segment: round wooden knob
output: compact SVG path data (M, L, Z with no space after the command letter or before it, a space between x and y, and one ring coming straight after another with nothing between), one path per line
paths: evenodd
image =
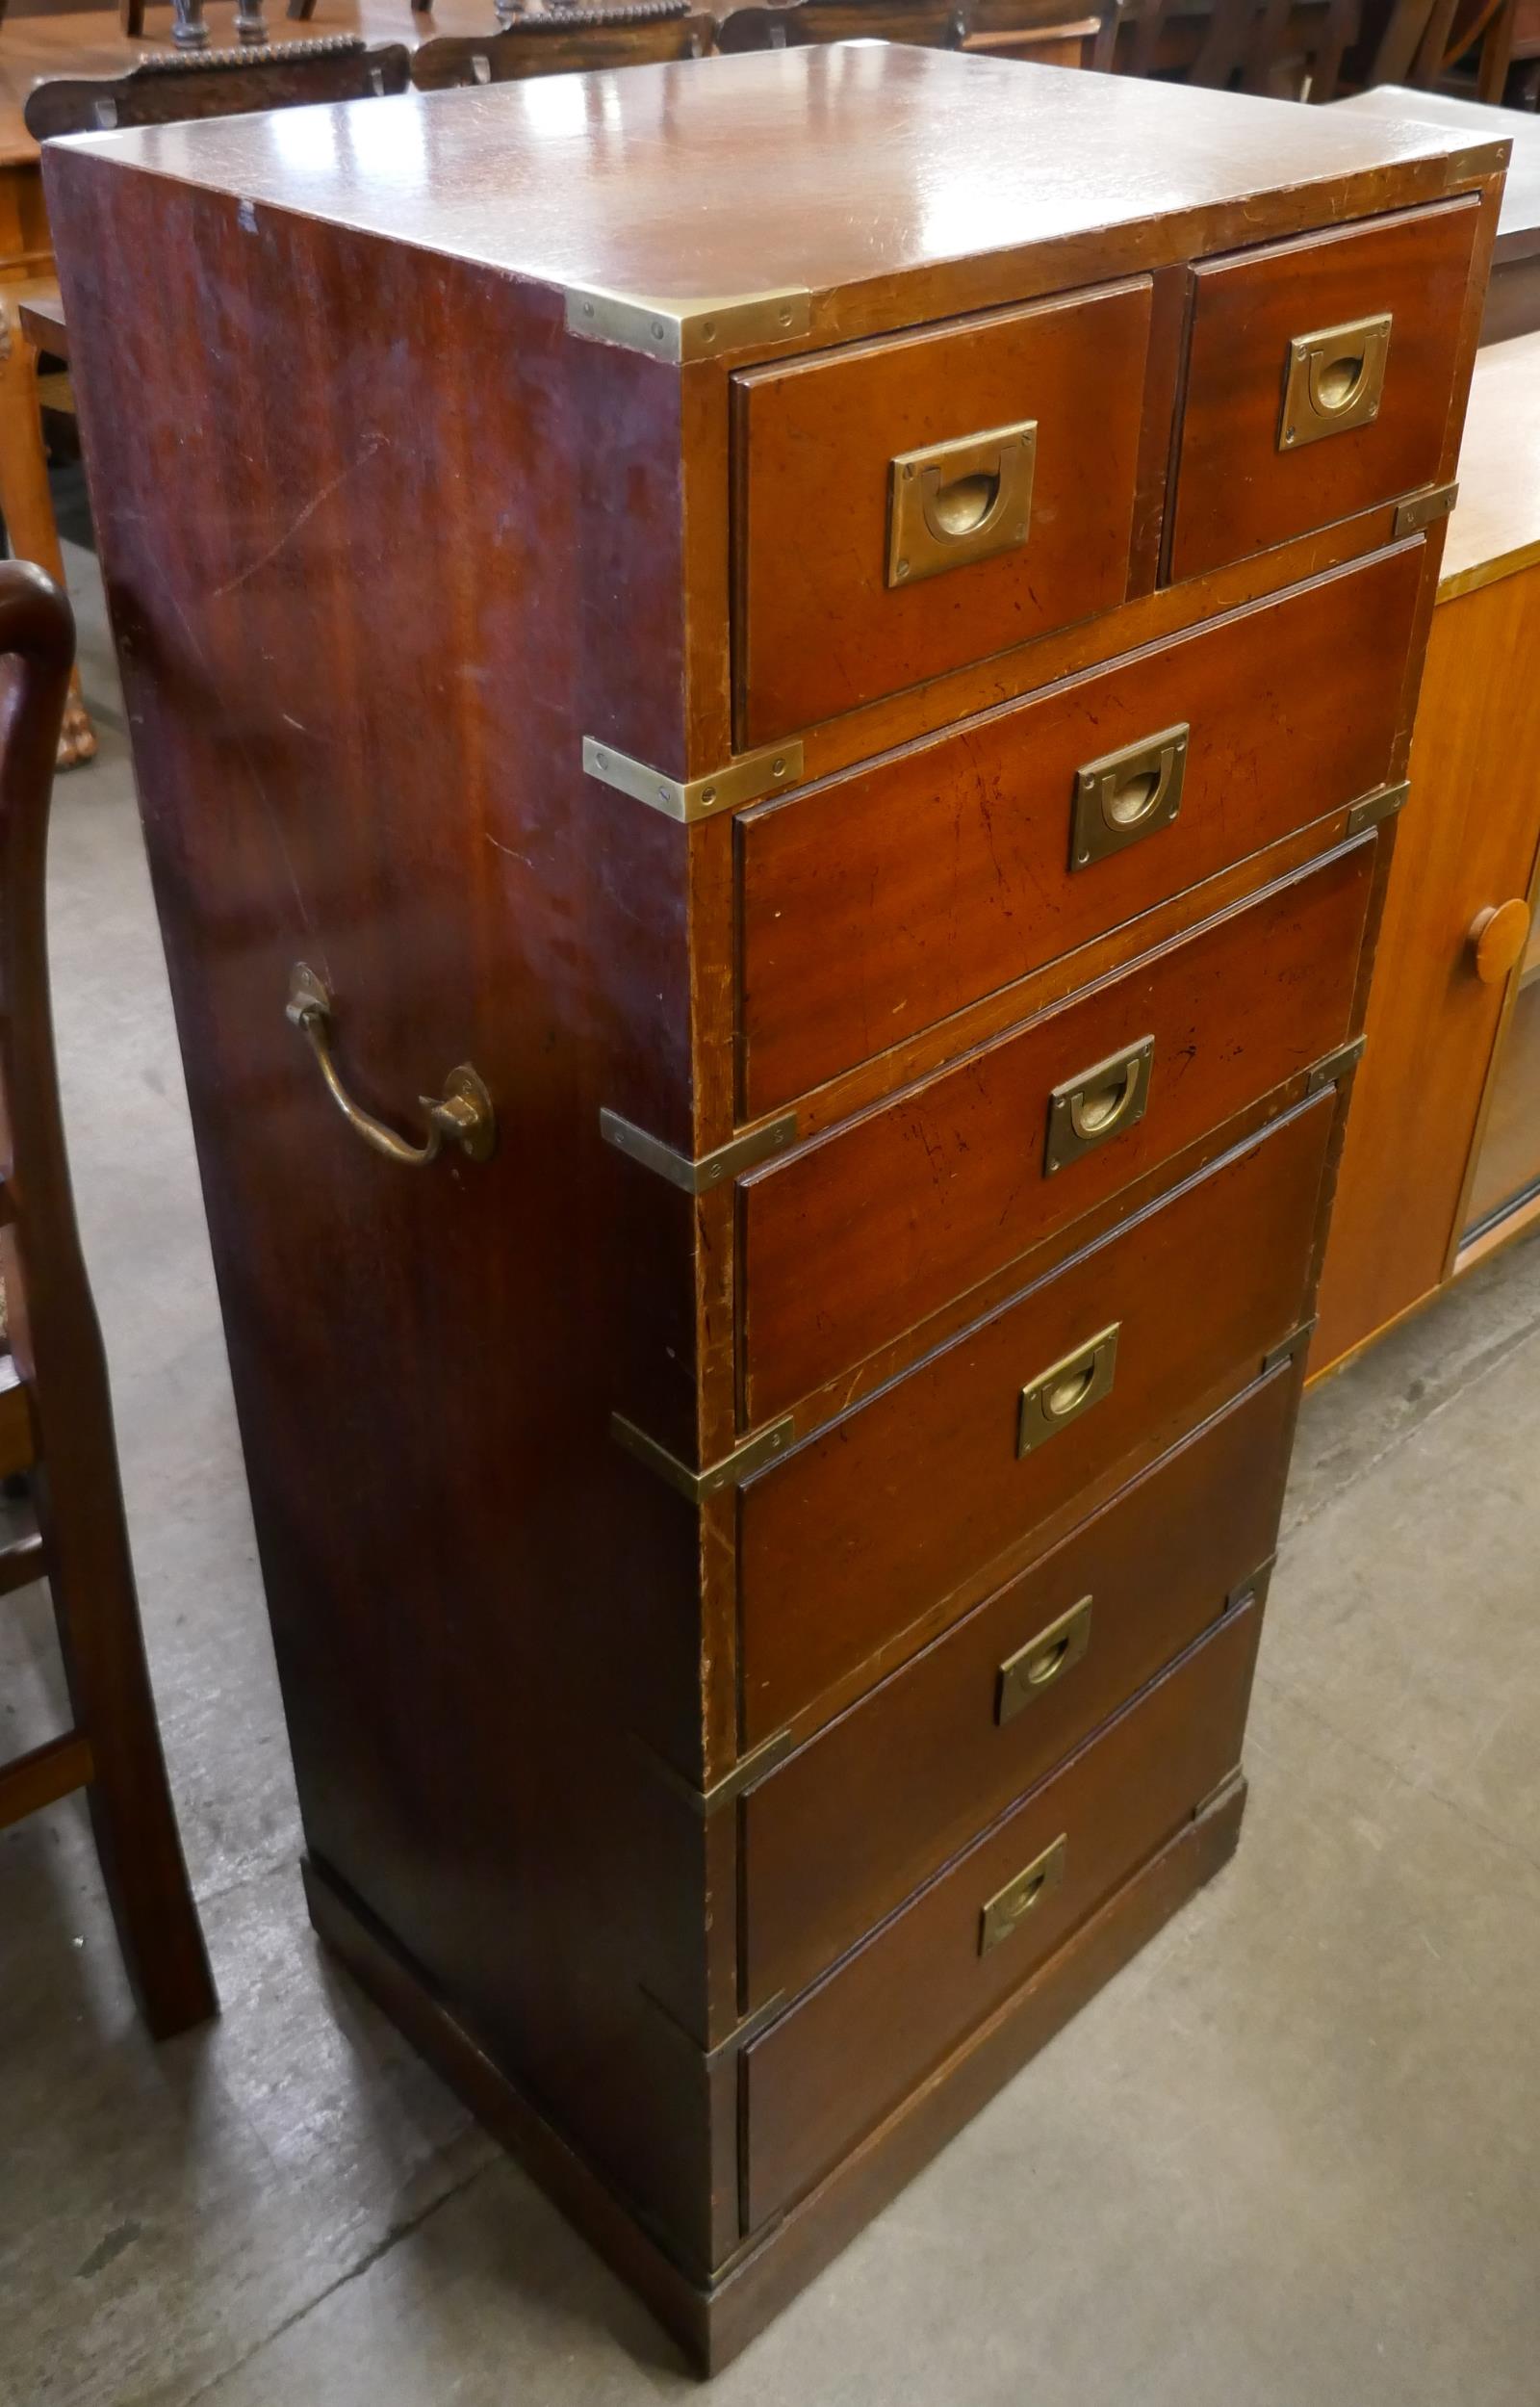
M1503 981L1524 956L1529 936L1530 911L1524 899L1514 898L1478 913L1468 934L1476 974L1483 983L1494 984Z

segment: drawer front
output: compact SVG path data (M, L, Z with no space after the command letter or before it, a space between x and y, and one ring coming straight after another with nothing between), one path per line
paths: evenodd
M1174 581L1193 577L1427 485L1438 477L1462 331L1463 305L1479 211L1474 197L1236 255L1196 269L1169 574Z
M735 633L740 737L759 745L1115 606L1125 599L1150 308L1149 281L1142 279L745 375L735 379L739 576Z
M746 1407L751 1423L775 1415L1181 1151L1343 1044L1348 1033L1376 848L1372 835L980 1052L893 1102L745 1180L741 1197Z
M1373 791L1392 776L1423 548L1415 543L1127 660L834 786L749 812L739 819L741 1086L747 1115L763 1114L1229 867L1306 823ZM1072 847L1081 768L1184 722L1189 729L1178 809L1077 865Z
M1225 1612L1227 1600L1266 1563L1276 1540L1296 1380L1287 1366L1201 1431L751 1790L743 1799L745 2010L755 2010L778 1992L794 1994L922 1883L1000 1811L1046 1774Z
M1088 1512L1255 1378L1262 1357L1293 1333L1304 1315L1318 1198L1336 1096L1329 1090L958 1339L739 1489L739 1615L742 1708L748 1744L769 1736L838 1680L1068 1507ZM1044 1396L1067 1404L1079 1392L1080 1410L1045 1420Z
M981 2022L1030 1977L1069 1934L1191 1817L1238 1762L1261 1617L1254 1605L1237 1610L1125 1713L746 2050L747 2223L752 2230L794 2201L877 2124Z

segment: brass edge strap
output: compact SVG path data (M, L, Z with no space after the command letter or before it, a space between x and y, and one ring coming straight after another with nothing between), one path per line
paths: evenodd
M1398 813L1406 802L1409 792L1409 782L1405 780L1380 788L1350 805L1347 817L1346 836L1350 839Z
M1266 1377L1291 1360L1308 1340L1316 1326L1316 1318L1313 1316L1300 1325L1285 1339L1263 1357L1259 1375Z
M768 1157L783 1152L795 1142L799 1130L796 1112L785 1114L696 1159L685 1155L604 1106L599 1114L603 1140L691 1196L699 1196Z
M679 781L586 735L582 740L582 766L588 775L686 825L797 784L804 775L802 743L799 738L740 757L724 769L690 781Z
M1445 485L1430 488L1400 503L1396 509L1392 532L1393 540L1399 540L1420 531L1450 514L1455 506L1458 494L1458 483L1453 481Z
M1315 1064L1310 1073L1306 1095L1315 1095L1339 1079L1362 1058L1366 1046L1366 1037L1362 1033Z
M726 1488L734 1487L786 1450L794 1439L794 1416L784 1415L715 1463L697 1473L621 1413L611 1413L611 1434L624 1448L692 1502L699 1503Z
M1445 160L1446 189L1476 177L1493 174L1505 169L1511 158L1512 144L1508 138L1497 137L1450 153Z
M694 1814L704 1821L736 1798L783 1760L792 1749L790 1731L781 1730L740 1758L733 1768L706 1790L696 1786L637 1734L631 1733L630 1744L646 1765Z
M786 1995L782 1989L739 2022L722 2038L708 2047L643 1982L637 1982L639 1993L650 2006L661 2017L668 2029L690 2047L703 2070L709 2075L727 2056L741 2050L785 2008Z
M1225 1599L1225 1612L1235 1612L1247 1603L1262 1604L1266 1601L1276 1561L1276 1556L1270 1556L1256 1571L1228 1593Z
M677 365L805 336L811 330L811 296L807 288L791 288L768 294L686 302L617 294L598 288L576 285L565 288L565 324L569 335L605 343Z

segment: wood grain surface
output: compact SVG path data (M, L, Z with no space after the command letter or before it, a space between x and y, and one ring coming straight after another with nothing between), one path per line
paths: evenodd
M737 821L743 1116L756 1118L1210 877L1320 815L1368 794L1395 773L1407 650L1423 561L1416 544L1336 574L961 729L831 787L749 810ZM1181 808L1175 822L1080 870L1070 866L1076 767L1184 720L1191 727Z

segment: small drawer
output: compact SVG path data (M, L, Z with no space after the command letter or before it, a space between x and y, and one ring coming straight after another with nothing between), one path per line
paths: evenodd
M1050 1957L1060 1945L1196 1811L1238 1763L1261 1619L1255 1605L1237 1609L1123 1714L746 2048L746 2227L756 2229L803 2194Z
M746 1118L764 1114L1226 869L1314 819L1369 794L1391 778L1423 550L1416 542L988 716L861 774L744 813L736 824L740 893L740 1081ZM1185 725L1179 793L1159 789L1165 738Z
M741 375L735 380L739 581L734 633L740 739L757 746L1117 605L1126 593L1151 291L1142 279Z
M742 1932L745 2010L754 2011L779 1992L794 1994L913 1891L999 1812L1047 1773L1226 1611L1227 1601L1267 1563L1276 1540L1296 1380L1285 1367L1203 1429L748 1792L740 1805L745 1872Z
M1376 847L1369 836L984 1049L893 1101L744 1179L740 1200L745 1408L751 1423L773 1417L1113 1196L1343 1044L1348 1035Z
M1474 196L1223 258L1196 268L1170 559L1172 581L1195 576L1425 486L1439 475L1463 329L1463 302L1480 209Z
M738 1491L740 1678L745 1742L760 1742L917 1624L930 1629L967 1579L997 1564L1000 1578L1030 1559L1032 1537L1060 1514L1056 1537L1252 1382L1265 1356L1294 1333L1305 1315L1321 1178L1337 1099L1329 1089L1072 1260L749 1481Z

